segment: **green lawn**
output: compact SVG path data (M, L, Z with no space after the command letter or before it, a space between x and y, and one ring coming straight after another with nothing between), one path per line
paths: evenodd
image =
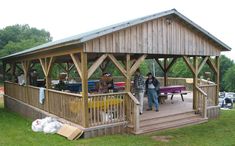
M230 146L235 145L235 110L226 111L222 111L222 114L219 120L214 120L204 124L187 127L179 129L166 131L162 132L158 132L151 134L138 136L128 135L122 135L106 136L94 138L86 139L80 139L76 141L69 141L62 137L58 135L51 135L40 133L36 133L31 131L31 120L23 118L17 114L8 111L3 109L3 105L0 100L0 145L6 146L17 145L28 146L32 146L36 145L43 146L53 145L58 146L105 146L112 146L116 145L127 146L131 145L136 146L170 146L174 145L179 146ZM173 138L168 142L161 142L157 141L152 138L154 136L170 136Z

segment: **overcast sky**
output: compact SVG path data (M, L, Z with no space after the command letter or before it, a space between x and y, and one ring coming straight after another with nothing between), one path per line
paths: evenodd
M62 39L63 38L109 25L128 20L144 16L175 8L178 11L208 31L233 49L231 52L223 53L235 61L235 40L235 10L234 6L235 1L231 0L164 0L88 0L17 0L0 0L1 7L0 10L0 29L10 25L19 24L28 24L32 27L36 27L40 29L45 29L50 32L54 40Z

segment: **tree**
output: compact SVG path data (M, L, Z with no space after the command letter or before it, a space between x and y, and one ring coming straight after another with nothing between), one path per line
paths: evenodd
M235 92L235 83L234 85L235 81L235 75L234 77L235 69L235 65L234 65L228 69L224 75L224 76L223 80L225 84L226 83L224 86L225 91Z
M1 57L7 55L21 51L38 45L43 44L47 42L52 41L52 37L51 37L49 32L48 32L43 29L40 30L36 28L32 27L26 24L24 25L15 24L17 25L9 26L5 27L4 29L0 29L0 55Z
M234 62L230 59L224 55L221 55L220 58L220 83L221 83L220 87L220 91L224 91L226 89L225 87L228 83L226 82L230 80L223 80L223 78L226 73L229 69L230 68L233 66L234 66Z
M24 25L15 24L17 25L9 26L8 26L2 29L0 29L0 57L1 57L15 53L27 49L46 43L50 41L52 41L52 37L51 37L49 32L48 32L43 29L40 30L36 28L32 27L26 24ZM1 78L2 71L1 69L0 72L0 76ZM2 63L0 63L0 68L2 68Z

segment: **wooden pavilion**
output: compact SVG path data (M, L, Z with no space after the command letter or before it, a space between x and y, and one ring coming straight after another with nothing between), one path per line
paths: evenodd
M15 111L33 118L36 118L47 115L54 115L80 126L85 132L85 137L115 133L129 132L137 134L141 132L141 128L140 117L138 109L139 103L131 92L131 77L142 62L146 59L156 59L164 73L164 85L167 85L167 74L169 70L178 58L182 58L192 72L193 76L193 105L192 109L202 121L208 120L208 109L216 108L218 104L219 82L219 58L221 51L229 51L232 49L199 26L174 9L110 26L90 32L78 35L61 40L47 43L30 49L1 58L4 66L4 75L9 74L13 77L5 79L4 85L5 89L4 102L6 107ZM102 65L105 60L110 60L125 78L125 92L101 94L88 94L88 80L96 70ZM82 83L82 90L81 94L58 91L51 88L51 69L54 64L72 62L74 65ZM45 76L45 100L43 104L39 103L38 98L40 89L29 84L29 70L36 64L40 64ZM198 74L206 63L208 64L215 74L215 84L211 85L199 85L198 80ZM17 67L23 70L26 81L25 85L19 85L14 81L15 71ZM111 119L107 119L107 113L113 113ZM91 67L87 63L92 63ZM157 116L155 120L159 120Z

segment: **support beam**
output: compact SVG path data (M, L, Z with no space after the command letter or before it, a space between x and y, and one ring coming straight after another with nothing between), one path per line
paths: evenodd
M126 83L125 88L126 92L130 92L131 90L131 75L130 71L131 67L130 69L131 64L130 59L130 54L127 54L126 57L126 73L127 71L126 79Z
M52 62L53 64L54 57L49 57L47 63L47 77L49 75L52 67Z
M71 57L75 66L78 73L81 79L82 79L82 75L81 66L82 66L80 61L77 55L75 54L70 54Z
M46 62L44 58L40 58L39 60L44 74L46 77L47 71L46 70L46 66L45 62Z
M132 66L130 70L130 75L131 77L138 68L139 68L140 64L144 61L147 56L145 53L144 55L143 55L136 60L136 61Z
M210 57L207 61L207 63L214 72L216 74L218 71L217 67L211 58Z
M88 109L88 74L87 69L88 71L87 65L88 61L87 63L87 54L83 52L81 52L81 61L82 77L81 75L82 83L82 89L83 105L82 110L83 116L82 121L83 119L83 125L86 129L89 125Z
M22 72L24 72L22 68L18 66L20 65L16 64L16 68L17 68Z
M108 56L110 59L119 70L125 77L127 77L126 72L126 71L123 67L118 61L112 54L108 54Z
M15 69L16 67L14 62L13 61L10 65L10 68L11 80L14 84L15 81Z
M25 80L25 84L28 85L29 83L29 79L28 74L29 70L30 62L26 60L27 61L23 61L21 62L23 71L24 73Z
M6 63L5 62L1 62L3 63L3 83L6 79ZM6 88L5 87L5 89L6 89Z
M161 63L158 58L155 58L155 59L159 66L162 70L164 73L164 68L162 64Z
M189 58L185 56L183 56L183 58L186 64L189 68L194 75L196 72L194 67L190 62Z
M104 60L99 67L100 67L100 68L102 72L103 74L104 72L108 66L108 65L110 61L111 60Z
M167 82L168 78L167 80L167 58L164 58L164 71L163 69L164 73L164 86L167 86L168 83Z
M194 63L194 72L195 70L193 77L193 109L197 110L198 108L198 94L197 90L198 82L198 75L197 77L198 73L198 58L199 57L195 56L193 61Z
M95 71L103 62L107 57L107 54L104 54L98 58L92 65L89 69L88 72L88 80L91 76Z
M200 64L198 68L198 74L199 74L205 64L209 58L210 57L207 57L203 58L203 59Z
M216 56L215 61L216 61L217 73L215 73L215 81L217 85L216 86L216 93L215 96L216 94L215 101L215 105L218 105L218 101L220 88L220 71L219 73L220 67L220 61L219 56Z
M167 73L174 64L177 60L177 57L172 58L174 59L168 64L170 65L167 65L166 71Z

